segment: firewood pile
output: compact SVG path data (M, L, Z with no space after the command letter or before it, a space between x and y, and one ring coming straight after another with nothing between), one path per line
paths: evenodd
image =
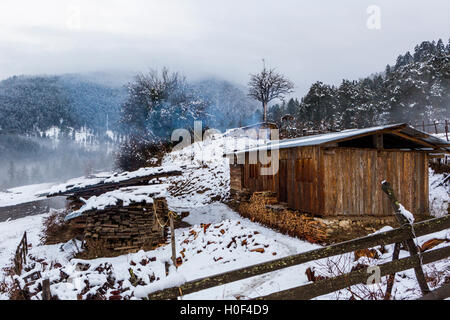
M312 243L327 244L337 243L368 235L387 225L396 226L395 217L391 216L386 217L370 216L346 216L324 217L313 216L309 214L290 209L284 204L278 202L276 194L271 192L255 192L248 201L243 200L239 205L234 202L237 211L243 216L284 233L306 240Z
M247 189L237 190L231 189L230 192L230 200L228 203L229 206L236 210L238 210L239 207L241 203L245 203L249 202L252 195L252 193Z
M278 202L276 194L269 192L256 192L251 196L250 201L239 204L239 212L244 216L251 219L253 221L259 222L271 228L277 229L284 233L304 239L312 243L327 243L327 225L319 220L307 215L289 209L277 210L270 209L270 207L277 204Z
M149 250L165 242L166 234L166 226L169 212L166 201L163 197L159 199L155 199L153 204L139 203L135 203L123 208L121 205L106 208L105 210L93 210L85 213L86 221L84 236L87 251L97 251L100 246L103 251L101 255L110 256L119 255L130 252L135 252L142 249Z

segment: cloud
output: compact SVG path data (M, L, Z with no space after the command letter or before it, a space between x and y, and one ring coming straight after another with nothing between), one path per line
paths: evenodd
M16 74L81 72L108 69L140 70L167 65L192 77L216 75L246 85L249 73L259 70L262 58L295 81L298 96L304 94L311 83L318 80L336 84L343 78L355 79L382 70L387 63L393 63L397 55L413 48L417 43L442 37L447 40L450 23L446 15L450 10L450 3L446 1L376 1L322 1L315 3L292 0L276 1L263 0L229 1L185 0L96 0L40 0L1 0L0 5L0 79ZM381 8L381 30L367 29L367 8L374 3Z

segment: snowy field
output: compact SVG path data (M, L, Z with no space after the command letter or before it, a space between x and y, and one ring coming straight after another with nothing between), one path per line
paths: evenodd
M229 182L229 161L223 157L224 152L240 149L243 145L252 146L265 142L261 140L246 140L218 135L211 139L167 155L163 161L163 168L186 166L181 176L168 178L164 183L170 184L172 196L168 197L169 207L176 212L189 211L190 215L183 220L192 226L175 230L177 252L182 261L177 270L172 264L170 244L147 252L142 251L113 258L103 258L92 260L83 260L71 258L78 248L72 242L50 246L41 244L42 221L48 214L0 223L0 289L11 284L13 280L3 268L11 265L13 254L25 230L31 246L29 253L29 266L33 268L28 274L40 270L42 276L50 278L52 294L62 299L86 299L94 297L108 299L140 299L155 291L207 276L315 249L320 246L285 235L244 218L219 201L228 198ZM393 244L383 249L375 248L379 259L361 258L355 262L353 253L289 268L184 296L183 299L248 299L308 283L305 271L310 267L317 275L334 276L343 271L347 272L359 264L380 264L392 260ZM63 190L68 186L47 184L20 188L0 195L2 203L17 203L34 199L44 190ZM415 299L421 294L412 269L397 274L393 293L394 299ZM430 172L430 204L433 214L438 216L446 212L449 201L448 188L438 185L443 177ZM438 287L450 277L450 258L424 266L426 274L436 275L431 287ZM450 231L441 232L418 239L419 245L432 238L445 240L435 248L450 245ZM352 294L346 289L317 299L349 299ZM72 179L69 184L85 185L93 182L85 178ZM359 286L351 287L354 296L368 296ZM103 180L109 176L105 173L93 178ZM0 292L0 299L9 299L8 294ZM370 288L375 297L380 288ZM402 251L400 257L408 256L408 252ZM170 265L168 276L165 269L166 264ZM31 293L36 289L36 284L30 287ZM16 280L22 283L25 274ZM32 298L41 299L40 292ZM385 290L386 282L380 285Z

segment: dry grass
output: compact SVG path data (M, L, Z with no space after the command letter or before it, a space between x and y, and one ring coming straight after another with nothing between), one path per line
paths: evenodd
M78 232L68 223L64 221L64 217L66 216L66 212L57 211L53 211L48 217L44 219L43 227L41 238L42 243L47 245L56 244L68 241L76 237Z
M14 268L11 263L11 266L6 267L2 270L5 275L4 281L0 282L0 292L4 294L8 295L10 300L29 300L29 297L26 291L22 290L19 286L15 281L11 281L9 282L8 283L7 278L11 278L15 275Z

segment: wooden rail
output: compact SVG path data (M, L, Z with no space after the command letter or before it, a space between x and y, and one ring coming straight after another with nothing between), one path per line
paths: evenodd
M14 258L14 270L17 275L20 275L22 271L24 263L25 265L26 263L26 257L28 253L28 248L27 235L26 230L16 250L16 252Z
M450 284L446 284L444 285L438 289L435 290L424 296L417 300L442 300L447 298L450 297Z
M298 287L274 293L263 297L259 297L258 300L266 299L275 300L283 299L284 300L307 300L361 283L367 283L368 278L373 274L366 268L330 279L322 280L313 283ZM408 257L376 266L380 268L380 277L384 276L416 267L421 265L420 257L417 255ZM440 260L450 256L450 246L422 253L422 265Z
M180 296L236 281L245 279L293 266L313 261L380 245L385 245L402 242L411 239L411 226L403 226L403 227L357 239L294 255L224 273L188 282L179 287L175 287L155 292L149 295L148 298L153 300L162 299L174 299ZM360 283L364 276L367 280L368 274L361 270L341 277L329 284L326 282L318 282L308 286L323 286L328 290L315 290L319 295L335 291L340 289L332 290L337 287L341 288L344 283L346 288L352 282ZM418 237L450 228L450 216L443 216L445 217L427 220L413 225L416 237ZM411 257L390 262L380 266L382 272L386 275L411 268L416 267L419 262L420 257L416 255ZM423 263L427 263L439 260L450 255L450 247L448 247L421 254ZM300 289L296 288L293 294L297 299L305 289ZM271 295L266 297L271 299L275 296ZM306 299L311 297L309 294Z

